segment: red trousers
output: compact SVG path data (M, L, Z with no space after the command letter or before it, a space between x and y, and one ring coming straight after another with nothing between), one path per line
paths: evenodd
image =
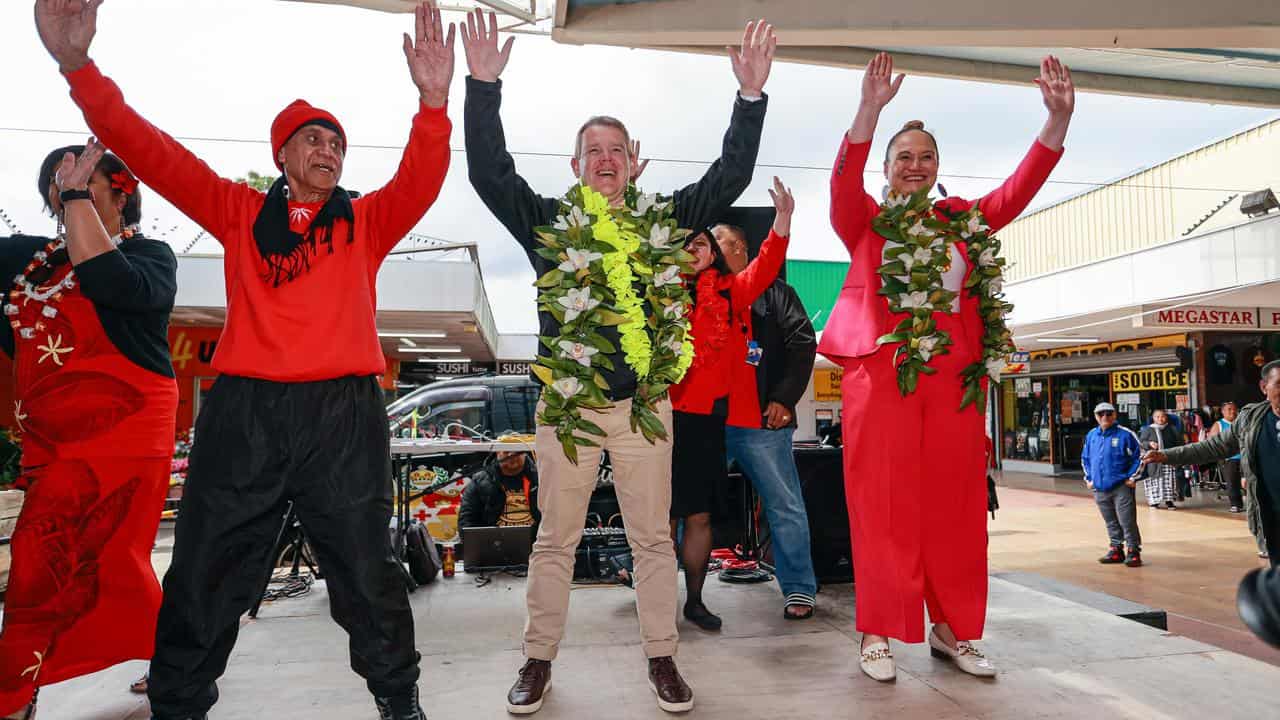
M161 593L150 558L168 485L170 457L61 460L24 471L27 493L11 540L12 564L0 638L0 717L28 704L36 688L101 670L126 660L151 658Z
M949 354L933 359L937 374L921 376L917 392L903 398L898 389L890 346L863 358L842 358L844 469L856 586L856 629L912 643L924 641L923 606L933 623L947 623L960 641L982 637L988 592L984 414L971 406L960 412L963 387L959 372L978 357L977 343L965 337L954 316L934 315L955 342Z

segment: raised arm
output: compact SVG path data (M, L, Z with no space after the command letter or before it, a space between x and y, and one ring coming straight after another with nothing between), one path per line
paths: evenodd
M775 220L770 233L762 245L759 254L741 271L733 274L730 296L732 310L735 314L750 306L775 280L782 267L789 242L790 224L795 205L791 192L775 176L774 188L769 190L776 209Z
M852 125L843 138L833 169L831 184L831 218L833 227L852 255L858 241L867 229L871 217L878 211L878 203L865 192L863 175L880 115L885 107L896 95L905 77L901 73L894 79L892 57L883 52L874 57L864 70L859 106Z
M1069 69L1052 55L1042 59L1040 75L1036 80L1048 113L1046 121L1037 139L1013 175L996 190L979 200L978 204L991 228L997 230L1013 221L1029 204L1048 178L1063 153L1063 145L1074 109L1075 93Z
M500 75L510 56L514 38L508 38L502 49L498 48L496 15L491 11L487 30L483 13L477 9L462 29L464 47L470 75L466 80L464 119L465 144L469 178L474 189L488 208L527 251L537 246L533 239L533 227L549 223L556 204L537 195L516 171L514 161L507 149L500 115L501 95Z
M381 261L422 217L438 197L450 163L449 141L452 128L447 112L448 93L454 69L454 48L455 26L450 22L446 38L439 10L431 2L424 2L415 9L415 34L412 39L406 32L403 39L403 47L412 80L419 91L420 103L402 159L395 175L384 187L355 202L368 208L374 232L376 257Z
M146 121L126 103L118 87L103 75L89 57L89 48L96 31L97 11L103 0L37 0L35 8L36 24L42 41L69 82L73 99L84 113L86 122L102 143L120 157L141 180L221 241L225 237L228 219L238 216L231 208L253 196L254 190L221 178L181 144Z
M746 27L741 48L727 48L739 88L729 127L723 139L721 154L698 181L673 193L675 217L681 227L699 229L713 222L734 203L751 182L757 158L768 99L763 90L770 72L777 41L771 25L761 20L749 22Z
M105 151L105 147L94 138L90 138L78 158L71 152L65 153L54 175L53 184L59 194L85 193L78 198L62 200L62 217L66 232L68 256L74 266L115 249L114 245L95 207L94 199L89 190L89 184Z

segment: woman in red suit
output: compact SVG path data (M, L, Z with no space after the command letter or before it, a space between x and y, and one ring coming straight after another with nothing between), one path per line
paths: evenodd
M1060 158L1075 100L1069 70L1053 57L1044 59L1037 82L1050 117L1011 179L976 202L949 198L936 202L927 197L937 180L939 153L934 137L919 123L909 123L890 139L883 166L890 190L883 206L864 191L863 176L879 115L901 86L904 76L892 77L892 58L882 52L865 69L860 107L840 146L831 181L831 215L834 229L852 255L849 272L820 342L819 351L843 367L844 470L857 585L856 626L862 634L862 669L877 680L892 680L897 674L887 638L916 643L924 640L923 606L934 624L928 640L935 657L952 659L962 671L981 676L994 676L994 666L970 643L982 637L986 611L987 583L983 414L987 371L1006 344L996 243L986 236L1012 221L1030 203Z

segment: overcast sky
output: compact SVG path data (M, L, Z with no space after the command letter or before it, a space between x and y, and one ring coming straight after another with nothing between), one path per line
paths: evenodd
M231 177L273 170L267 138L270 121L283 106L299 96L334 112L344 124L351 144L342 185L367 192L386 181L397 166L417 99L400 49L400 33L413 27L411 16L272 0L109 0L103 7L92 56L145 117L174 136L240 141L189 140L186 144L217 171ZM593 114L616 114L642 142L645 156L699 163L652 162L640 184L646 190L667 192L695 180L718 152L736 87L727 58L608 48L559 46L547 38L520 36L504 78L504 126L511 151L566 154L580 121ZM828 224L827 180L834 153L856 105L861 72L779 63L765 88L771 98L759 162L791 168L761 167L739 204L769 204L766 186L775 173L797 191L791 258L848 259ZM883 117L872 162L893 130L909 119L922 118L940 139L943 181L952 195L976 196L990 189L997 180L948 178L947 174L1002 177L1012 170L1044 121L1044 110L1030 76L1025 88L910 77ZM1080 94L1065 156L1052 177L1058 181L1103 182L1275 117L1276 111ZM450 111L454 124L452 164L441 197L415 230L447 240L478 242L488 293L500 331L536 330L531 270L523 253L478 200L467 181L462 129L465 65L460 40ZM5 0L0 6L0 67L5 68L0 127L87 132L80 114L35 33L30 0ZM52 233L34 188L39 161L53 147L83 141L83 136L0 130L0 207L25 233ZM144 196L144 229L183 250L200 231L152 192ZM561 194L573 180L566 157L516 156L517 169L543 195ZM1087 188L1051 180L1033 204L1043 205ZM192 251L218 252L217 242L205 238ZM868 175L868 187L878 190L883 178Z

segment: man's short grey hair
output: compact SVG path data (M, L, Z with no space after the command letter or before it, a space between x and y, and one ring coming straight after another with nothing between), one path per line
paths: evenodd
M1264 381L1268 380L1272 372L1280 368L1280 360L1274 360L1264 365L1261 370L1261 377Z

